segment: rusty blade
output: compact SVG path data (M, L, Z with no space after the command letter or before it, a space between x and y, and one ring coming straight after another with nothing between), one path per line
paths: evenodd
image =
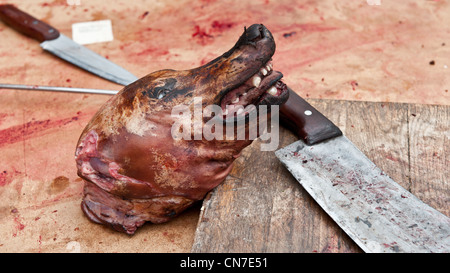
M418 252L450 252L450 218L424 203L411 193L395 182L372 162L344 136L335 138L312 146L305 145L302 141L298 141L282 149L278 150L275 154L305 189L344 231L366 252L405 252L409 253Z

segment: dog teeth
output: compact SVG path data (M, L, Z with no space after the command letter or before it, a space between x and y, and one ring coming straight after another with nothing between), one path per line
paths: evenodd
M264 68L261 68L260 71L263 75L263 76L267 75L268 71Z
M271 95L276 95L277 93L278 92L276 87L272 86L267 92L268 93Z
M273 70L273 65L271 61L272 60L270 60L261 67L259 71L255 74L250 79L245 82L246 86L251 87L249 86L254 86L255 88L259 88L263 79ZM243 97L249 95L247 94L249 93L245 92L239 95L230 102L232 104L236 104L241 100L238 98ZM270 89L266 91L268 93L272 95L276 95L278 91L275 87L271 87Z
M253 86L257 87L255 88L259 87L260 83L261 83L261 79L260 77L255 75L252 79L252 82Z

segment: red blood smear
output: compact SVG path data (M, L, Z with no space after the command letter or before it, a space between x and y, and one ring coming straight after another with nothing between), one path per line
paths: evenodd
M6 185L10 184L15 176L19 174L22 173L14 169L12 171L10 170L5 170L1 172L0 173L0 187L6 186ZM13 211L12 211L13 213L15 212Z
M192 35L192 37L203 38L213 38L213 36L209 34L204 30L201 29L200 26L196 25L195 27L195 31Z
M221 31L226 30L230 28L235 24L233 23L227 22L225 23L217 21L213 21L211 27L215 30Z
M50 129L57 128L78 120L80 118L77 116L56 120L49 120L51 119L44 120L27 122L27 123L11 127L6 129L0 130L0 147L10 144L14 144L14 143L35 137L43 135L45 131Z
M142 20L143 19L149 14L149 11L147 11L143 13L143 14L138 18Z
M4 171L0 173L0 186L4 186L10 183L11 181L9 180L12 180L8 178L8 174L7 171Z
M14 220L16 224L18 230L23 230L25 227L25 225L21 223L19 218L17 217L15 218L14 219Z
M167 50L161 50L153 48L148 48L140 52L136 53L137 56L150 55L165 55L169 54L169 51Z
M356 88L358 85L359 84L355 81L351 81L350 83L352 87L353 90L356 90Z

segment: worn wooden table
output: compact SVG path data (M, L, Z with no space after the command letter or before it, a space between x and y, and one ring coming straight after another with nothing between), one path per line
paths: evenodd
M162 68L187 69L201 65L229 49L236 41L245 26L262 22L273 32L277 45L277 51L273 59L275 68L282 71L287 84L305 98L361 101L352 103L342 102L342 108L326 112L333 114L349 111L344 107L363 107L367 101L412 103L411 107L428 109L437 122L448 122L448 112L438 112L439 106L427 106L422 104L450 105L450 80L449 76L450 43L448 34L450 30L450 3L446 1L425 1L409 3L382 0L380 6L369 6L365 0L345 1L325 1L261 0L244 2L204 0L195 1L117 0L112 1L80 0L80 5L68 5L77 1L55 0L0 0L0 3L11 3L52 25L70 38L73 23L111 18L115 41L86 46L140 76ZM79 207L82 186L76 172L73 155L77 139L87 122L108 97L104 96L0 90L0 252L187 252L191 251L199 216L200 204L173 221L162 225L147 225L133 237L116 233L87 221ZM0 82L25 84L117 89L122 87L92 75L42 51L38 43L17 33L0 22ZM424 142L419 146L395 142L385 143L382 149L368 133L348 125L345 129L362 150L369 153L384 168L393 169L388 163L405 164L405 150L409 147L411 164L422 162L429 172L418 173L414 167L394 170L405 175L396 180L407 181L408 174L412 180L449 176L437 163L447 159L448 142L448 130L433 133L447 136L443 143ZM306 238L323 242L301 247L303 251L320 251L336 237L325 237L332 233L323 232L316 238L309 232ZM429 116L411 113L406 125L422 124L427 135L434 131L425 126ZM418 195L448 214L448 208L442 207L442 199L423 196L437 191L430 190ZM400 126L389 128L383 123L381 134L395 135L406 126L403 119ZM299 210L316 222L325 217L313 208L314 213L307 214L311 210ZM302 191L292 185L293 196L298 196ZM339 116L339 125L345 124L346 116ZM193 250L206 251L196 243ZM320 225L324 229L334 229L330 226ZM344 247L330 251L348 250ZM241 173L237 168L232 174ZM276 248L273 244L265 249Z
M194 252L361 252L358 247L319 206L297 182L275 156L273 152L262 152L259 147L262 142L256 141L244 151L226 181L211 192L204 202L192 250ZM327 116L342 129L344 134L374 162L397 182L422 200L446 215L450 216L450 186L448 182L450 157L450 107L425 105L326 100L312 100L311 104ZM283 147L297 140L295 136L286 130L281 130L280 146Z

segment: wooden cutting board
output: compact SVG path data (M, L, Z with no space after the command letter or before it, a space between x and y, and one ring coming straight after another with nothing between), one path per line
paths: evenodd
M203 204L193 246L191 252L362 252L359 248L319 206L281 164L272 152L260 152L261 141L257 141L244 150L226 181L209 194ZM448 216L450 215L450 184L448 178L450 174L450 107L426 105L325 100L309 100L311 104L328 117L341 128L345 135L374 162L397 182L428 204ZM284 147L298 139L287 130L282 130L280 138L280 147Z

